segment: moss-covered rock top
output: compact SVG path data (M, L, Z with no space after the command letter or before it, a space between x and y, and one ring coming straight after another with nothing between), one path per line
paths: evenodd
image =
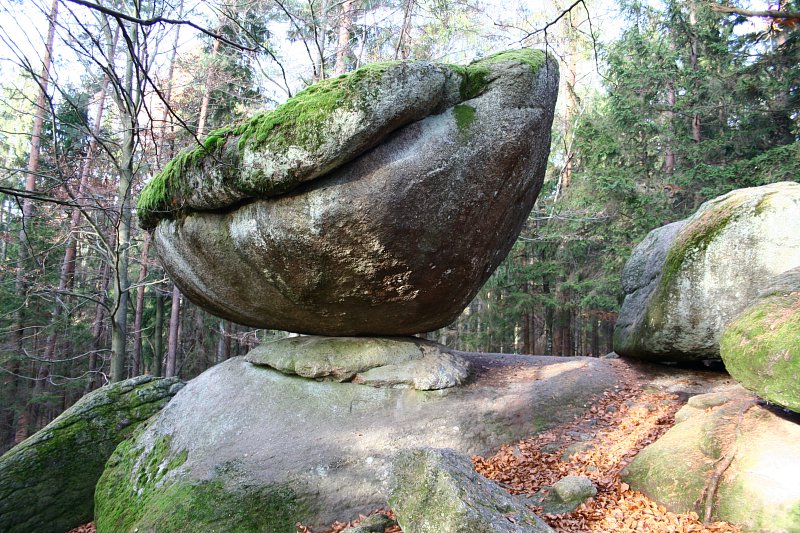
M404 531L423 533L456 533L465 532L502 533L550 533L554 531L528 508L522 499L513 497L496 483L485 478L476 472L469 457L462 456L451 449L420 448L402 452L394 459L388 501Z
M184 386L177 378L154 378L150 376L141 376L104 387L85 396L46 427L0 457L0 530L7 533L18 532L62 533L93 519L93 498L95 487L107 460L120 442L128 438L139 425L156 413Z
M274 110L259 113L242 123L212 131L199 145L181 152L148 183L139 196L137 211L142 226L151 229L163 218L172 218L183 212L226 209L250 198L265 198L285 193L302 183L319 177L379 144L392 131L432 114L437 114L481 94L492 81L491 71L506 62L522 63L537 71L547 61L543 51L523 49L499 53L464 66L425 62L401 61L369 64L349 74L321 81L307 88ZM469 106L458 106L459 128L468 128L472 117Z
M744 386L766 400L800 413L800 284L789 293L776 292L763 298L738 316L726 329L721 339L720 352L728 372Z

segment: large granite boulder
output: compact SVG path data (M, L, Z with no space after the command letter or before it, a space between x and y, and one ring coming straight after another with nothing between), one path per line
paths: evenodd
M411 533L457 533L470 532L493 533L554 533L553 529L526 507L522 498L513 496L493 481L487 479L476 472L469 458L461 455L450 449L420 448L401 452L393 463L390 487L389 502L403 531Z
M719 359L719 341L725 325L753 301L762 287L776 274L800 265L800 183L783 182L764 186L737 190L707 202L687 221L654 230L636 250L625 270L623 281L626 296L614 334L614 350L621 355L663 361L683 361Z
M795 420L787 419L759 404L756 397L740 386L730 390L694 396L676 415L676 424L654 443L643 449L623 472L622 477L629 485L676 513L697 512L701 519L728 521L747 531L800 532L800 424Z
M100 533L156 530L160 533L175 531L292 531L298 521L315 528L385 506L392 458L400 451L423 447L451 448L464 455L487 454L502 445L568 420L585 411L593 398L621 384L615 362L588 358L558 358L459 353L473 366L473 374L466 384L441 391L422 391L313 380L289 375L235 358L213 367L189 383L137 438L122 443L113 454L97 487L95 520Z
M558 84L557 65L541 51L523 50L498 54L464 67L403 62L373 67L310 88L277 110L241 127L212 134L204 147L182 155L144 190L138 206L142 223L155 228L155 239L163 264L180 289L194 302L214 313L246 325L321 335L405 335L433 330L448 324L459 314L510 250L540 190L549 151L551 125ZM323 111L330 97L336 102L327 113L314 111L320 98ZM307 119L306 129L290 126Z
M729 373L745 387L768 401L800 413L800 266L779 276L761 293L756 303L745 310L726 328L722 337L720 349L722 358Z
M108 459L118 444L129 437L140 424L162 409L184 384L178 379L141 376L100 388L85 396L44 428L0 457L0 531L11 533L47 532L62 533L92 520L93 516L95 486Z

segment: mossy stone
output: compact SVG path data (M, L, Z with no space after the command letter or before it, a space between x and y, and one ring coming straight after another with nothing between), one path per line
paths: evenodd
M170 437L158 438L148 452L136 447L135 440L128 440L118 446L97 485L95 514L98 533L123 533L141 531L156 531L163 533L198 531L213 533L248 533L256 531L268 533L281 533L291 531L298 519L298 505L291 490L284 487L255 487L239 486L232 488L225 484L232 471L221 472L216 479L197 481L179 479L176 475L187 459L187 450L172 450Z
M437 390L460 385L469 375L469 364L444 346L437 343L414 337L336 337L300 336L286 338L260 345L246 355L245 360L254 364L268 366L284 373L318 380L347 381L379 387L414 388L418 390Z
M429 63L403 63L387 67L379 79L387 97L368 100L376 106L389 105L402 89L388 82L414 72L430 76L442 82L433 83L436 109L380 138L373 128L346 123L376 147L347 162L344 154L355 145L334 141L342 135L323 136L321 150L338 166L286 194L261 198L225 181L226 166L216 164L213 158L203 158L199 167L183 174L193 191L203 191L202 179L220 180L219 199L227 199L226 182L242 202L212 210L186 205L186 211L158 224L153 236L164 267L186 297L215 315L252 326L324 336L400 336L435 330L451 322L461 312L511 248L539 192L546 167L558 73L554 61L548 58L547 67L532 68L545 54L531 51L479 61L490 74L481 94L462 102L458 87L463 75L449 66ZM257 168L268 174L267 161L284 156L254 147L248 141L241 156L251 168L231 166L234 180L250 180L244 175ZM224 153L238 150L231 139L224 147ZM329 125L333 130L341 117L335 116ZM431 87L428 77L420 87ZM425 111L411 104L414 113Z
M747 531L800 531L800 487L797 483L796 473L800 467L800 426L773 413L758 404L754 396L739 386L724 392L728 401L721 404L722 394L703 395L693 404L701 407L685 406L675 418L679 422L658 440L641 451L622 473L622 478L631 486L676 513L697 512L701 519L729 521ZM723 457L732 459L726 470L719 475L710 516L705 516L708 488Z
M95 520L101 532L129 532L132 528L176 531L170 521L183 522L184 531L263 530L291 531L296 520L316 529L337 519L350 519L385 505L388 473L392 458L400 451L421 446L451 447L466 456L489 453L500 445L529 434L542 424L545 428L570 420L586 411L592 400L620 383L616 368L597 359L461 354L475 363L476 374L468 385L439 391L375 388L352 383L324 382L284 374L237 357L216 365L191 382L139 435L118 447L97 487ZM216 515L196 508L213 498ZM181 519L170 519L170 511Z
M788 269L800 265L800 183L782 182L763 186L736 190L707 202L685 222L672 240L657 277L645 295L625 287L627 295L620 314L622 320L615 330L614 349L623 356L663 361L720 360L720 339L725 326L745 308L751 305L772 277Z
M525 506L522 500L511 495L495 483L476 473L470 459L449 449L420 448L402 453L394 460L389 498L389 503L404 531L419 533L459 533L463 532L502 533L548 533L553 531L550 527Z
M85 396L43 429L0 457L0 530L7 532L45 532L61 533L92 520L94 490L106 462L118 444L128 438L141 423L160 411L184 384L176 378L154 378L150 376L140 376L104 387Z
M800 413L800 286L797 291L786 294L773 294L765 297L739 315L726 329L722 337L720 351L727 370L740 383L766 400Z
M389 134L401 127L479 95L488 85L491 66L505 62L519 62L536 71L546 63L546 54L538 50L521 49L499 53L464 66L422 62L396 61L368 64L351 73L320 81L308 87L272 111L259 112L242 123L213 130L201 144L183 151L165 166L142 190L136 207L141 226L151 230L162 219L199 210L227 208L248 198L264 198L284 194L302 183L316 178L351 160L380 142ZM459 127L467 128L469 119L462 119L470 112L461 110L459 114Z

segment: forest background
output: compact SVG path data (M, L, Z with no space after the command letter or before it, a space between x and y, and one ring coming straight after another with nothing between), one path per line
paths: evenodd
M252 329L210 316L180 295L154 257L149 234L137 226L134 201L143 185L183 147L197 146L208 131L277 105L315 81L348 72L368 62L396 59L422 59L461 63L520 45L546 48L560 61L561 89L545 186L513 251L455 323L428 336L458 350L596 356L611 351L611 335L621 300L620 273L631 250L652 228L687 217L704 201L735 188L800 178L800 0L781 0L779 5L733 0L553 0L212 0L0 0L0 453L52 420L82 395L106 383L144 373L191 378L215 364L285 332ZM780 13L764 18L751 12L769 8Z

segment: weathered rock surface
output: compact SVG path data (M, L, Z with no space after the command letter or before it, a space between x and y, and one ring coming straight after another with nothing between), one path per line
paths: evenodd
M321 335L407 335L436 329L450 323L463 309L510 250L540 190L549 151L551 125L558 83L557 66L541 52L525 50L490 57L467 67L448 67L461 82L460 103L393 131L368 152L283 195L275 197L254 196L221 211L182 212L159 222L154 235L164 267L190 300L220 316L252 326ZM437 74L432 94L454 85ZM191 164L186 175L194 176Z
M766 289L762 291L756 303L745 310L730 323L723 333L720 350L722 358L729 373L745 387L764 399L800 413L800 267L782 274L772 281Z
M623 473L623 479L633 488L642 492L674 512L696 511L702 518L706 516L707 507L711 509L710 518L735 523L747 531L800 531L800 485L797 481L800 470L800 425L797 420L787 419L756 403L756 398L740 387L731 390L695 396L676 415L676 425L653 444L642 450Z
M719 359L719 342L724 326L742 310L753 302L758 293L773 276L800 265L800 183L784 182L759 187L737 190L707 202L679 228L673 225L655 231L637 249L626 269L624 285L627 294L615 332L614 349L619 355L664 361L677 361ZM666 257L662 259L664 245L671 241Z
M641 321L653 294L657 289L670 247L687 221L683 220L669 224L653 230L633 250L623 269L621 280L622 289L625 294L625 299L615 326L614 335L614 348L622 347L624 351L631 338L641 326Z
M551 486L544 487L534 495L526 499L526 504L542 507L544 514L560 514L572 512L589 499L597 494L597 489L589 478L582 476L565 476Z
M85 396L44 428L0 457L0 531L11 533L47 532L62 533L92 520L94 489L106 462L118 444L129 437L135 428L160 410L183 385L178 379L141 376L104 387Z
M265 365L285 373L319 380L348 381L378 387L408 387L420 390L437 390L459 385L469 377L469 363L440 344L414 337L375 338L371 337L333 337L301 336L282 339L256 347L245 356L245 360L254 364Z
M421 447L452 448L465 455L489 453L501 445L582 414L591 398L619 384L616 362L587 358L558 358L458 353L472 364L475 373L465 385L441 391L377 388L351 383L322 382L291 376L235 358L214 367L192 381L137 438L119 445L97 487L95 518L100 532L146 531L151 527L162 533L181 530L204 531L291 531L298 520L314 528L386 505L389 464L398 451Z
M397 456L393 464L389 498L389 503L396 515L399 525L408 533L451 533L474 532L518 533L553 532L551 528L524 505L522 499L513 496L494 482L485 478L476 472L470 459L450 449L423 448L405 451Z

